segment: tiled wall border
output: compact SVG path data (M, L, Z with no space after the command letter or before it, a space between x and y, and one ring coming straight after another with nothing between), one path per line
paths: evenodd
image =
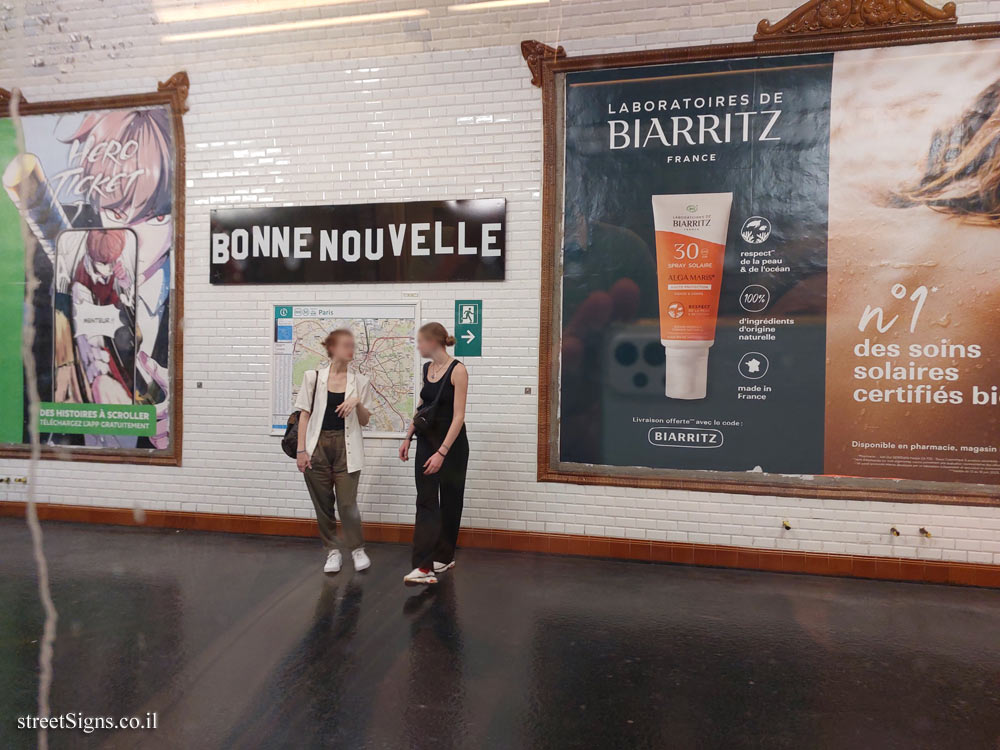
M636 540L591 536L468 528L461 532L459 544L468 548L518 551L794 573L1000 588L1000 566L914 559L772 550L705 544ZM38 517L43 520L284 536L317 537L316 524L312 519L152 510L138 512L125 508L110 508L45 503L38 505ZM373 542L408 543L412 535L412 525L391 523L365 523L366 539ZM24 517L26 510L25 502L0 502L0 517Z

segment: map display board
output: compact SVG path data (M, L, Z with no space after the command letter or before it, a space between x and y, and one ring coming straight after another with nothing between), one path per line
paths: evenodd
M414 303L392 304L275 305L273 320L272 381L272 434L282 434L306 372L327 366L328 360L322 342L331 331L340 328L352 330L356 341L355 359L352 368L370 379L374 395L375 406L371 421L364 429L365 437L394 437L403 435L415 409L419 363L415 342L420 307Z

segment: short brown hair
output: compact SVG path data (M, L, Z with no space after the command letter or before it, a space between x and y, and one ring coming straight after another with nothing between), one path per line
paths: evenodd
M327 352L334 346L335 346L339 339L345 336L349 337L353 339L354 335L351 330L344 328L340 328L334 330L327 335L323 342L324 347L326 348Z
M455 338L449 334L444 326L438 322L430 322L420 327L419 333L432 340L436 341L443 347L449 347L455 345Z

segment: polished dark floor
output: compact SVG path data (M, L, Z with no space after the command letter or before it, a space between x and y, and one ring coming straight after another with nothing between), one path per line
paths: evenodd
M468 550L461 552L459 567L432 590L407 589L400 584L409 553L402 545L371 545L372 570L322 576L319 543L305 540L51 524L44 525L53 593L60 614L52 711L119 716L158 712L157 731L51 732L52 748L414 748L436 750L495 748L952 748L997 750L1000 744L1000 591L719 570ZM35 737L15 730L15 718L34 711L41 616L26 526L20 520L0 520L0 748L33 747Z

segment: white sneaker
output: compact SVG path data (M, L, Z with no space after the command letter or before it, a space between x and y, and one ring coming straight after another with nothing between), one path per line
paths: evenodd
M328 554L326 562L323 569L325 573L335 573L340 571L342 566L342 556L340 550L331 550Z
M403 580L406 585L437 584L438 580L432 572L425 572L415 567L411 572L404 576Z
M363 548L359 548L352 551L352 555L355 571L360 572L370 567L371 563L370 559Z
M454 560L448 563L434 562L433 565L433 569L436 574L442 573L451 569L456 565Z

